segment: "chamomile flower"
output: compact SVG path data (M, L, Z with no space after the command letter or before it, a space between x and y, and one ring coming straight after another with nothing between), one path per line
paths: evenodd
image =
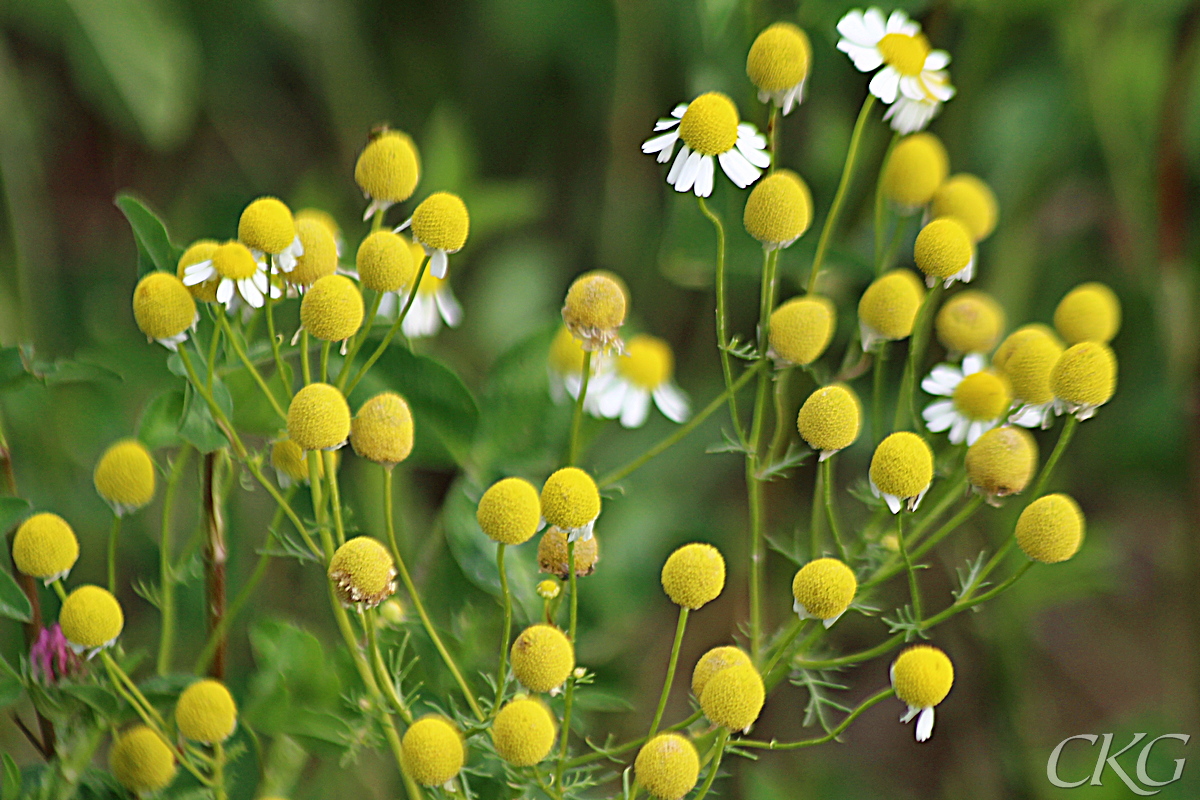
M941 140L932 133L923 132L907 136L896 143L885 165L881 187L886 198L908 213L928 204L945 180L949 170L949 157Z
M575 669L575 653L571 642L561 630L548 624L538 624L526 628L514 641L510 653L513 672L520 684L533 692L539 693L550 692L561 686Z
M1038 452L1036 442L1026 430L1005 425L986 432L968 449L965 459L965 468L969 485L992 504L997 506L1000 498L1019 493L1027 487L1037 466Z
M1012 395L1008 380L998 371L987 369L984 357L978 354L965 356L960 367L947 364L936 365L922 382L921 387L927 394L949 398L936 401L925 408L922 415L930 432L949 431L949 440L954 444L966 443L971 446L987 431L999 425L1011 405Z
M183 254L178 261L176 275L182 281L185 276L186 268L196 263L210 259L215 251L221 245L216 240L202 239L191 244ZM205 283L188 286L189 291L195 299L204 302L214 302L216 298L216 291L219 280L215 279Z
M547 478L540 495L542 518L551 525L559 528L568 535L568 541L592 539L595 522L601 510L601 499L595 481L586 471L573 467L566 467L556 471Z
M1050 387L1055 395L1055 412L1073 414L1081 421L1091 418L1099 407L1110 400L1115 391L1117 378L1117 362L1113 351L1105 344L1095 341L1084 341L1069 347L1059 358L1050 374Z
M866 290L860 299L858 307L861 342L864 352L874 350L881 342L901 340L911 335L919 309L925 297L925 288L915 273L907 269L897 269L888 272L876 279Z
M324 210L315 208L305 208L295 212L294 217L298 233L301 223L305 221L310 221L321 224L334 240L336 253L340 257L343 253L345 244L343 234L337 222L333 216Z
M963 223L952 217L944 217L933 220L924 226L918 235L914 247L914 259L917 266L926 276L926 285L932 287L941 279L946 289L956 280L966 283L973 279L975 268L975 248L969 232Z
M588 396L595 396L595 407L601 417L620 420L625 428L639 428L647 419L651 400L668 419L677 423L685 422L690 413L690 405L687 397L672 380L673 355L669 345L665 341L649 335L640 334L631 338L626 345L627 355L614 358L612 370L597 376Z
M448 255L459 252L468 238L470 223L467 207L458 195L442 191L429 196L416 207L411 218L393 230L397 233L410 227L414 243L420 244L430 260L428 271L436 278L445 279L448 266Z
M948 178L935 192L930 205L930 216L934 218L947 216L956 218L964 224L977 243L987 238L995 229L998 217L998 203L990 187L981 179L971 174L961 173Z
M301 325L317 339L324 341L345 341L356 334L363 324L364 306L361 292L352 280L342 275L330 274L316 280L304 295L300 309Z
M997 349L993 357L993 367L1008 378L1012 390L1015 411L1009 416L1009 422L1028 428L1038 427L1048 428L1054 417L1054 394L1050 385L1050 376L1064 349L1052 331L1042 325L1029 325L1018 329L1008 336Z
M179 695L175 710L175 720L180 733L188 739L208 744L225 741L234 733L237 720L237 708L234 699L224 684L217 680L207 679L194 682Z
M565 325L560 327L551 343L548 359L549 388L552 399L557 403L562 403L569 397L573 399L578 397L582 382L582 371L585 352L579 338L578 340ZM605 353L593 353L591 361L589 391L584 402L584 410L594 416L599 416L598 393L592 389L611 367L610 359Z
M125 439L111 445L100 458L94 470L94 485L101 497L110 505L117 516L123 516L150 503L154 496L156 481L155 469L151 455L145 446L135 439Z
M675 108L669 118L660 119L655 125L655 131L668 131L643 142L642 153L657 154L657 162L664 163L671 160L677 141L682 140L682 146L667 176L667 181L678 192L694 191L696 197L708 197L712 192L715 172L713 158L717 159L726 175L739 188L746 188L755 182L770 164L767 141L751 123L740 122L737 107L730 98L718 92L709 92Z
M640 750L635 760L634 769L637 784L646 790L655 800L680 800L694 788L698 780L700 767L699 755L691 741L676 733L663 733L648 741Z
M833 384L816 389L802 405L797 417L797 428L800 435L813 449L819 452L819 461L823 461L837 452L851 445L857 439L861 425L862 410L860 401L851 388L843 384Z
M301 289L311 286L321 279L333 275L338 267L339 246L328 226L311 215L303 217L297 215L295 227L304 251L297 259L294 269L284 274L283 278L288 284Z
M463 315L462 307L453 292L448 277L438 278L427 270L418 286L412 305L402 324L402 331L408 338L418 338L432 336L439 331L443 322L450 328L455 328L461 323ZM398 301L400 295L389 295Z
M951 354L982 353L991 352L1004 330L1006 320L1004 309L987 293L976 291L964 291L954 296L943 305L935 319L935 328L938 339Z
M135 289L132 303L136 323L141 331L150 339L157 341L173 353L182 342L186 341L189 331L193 328L199 317L192 294L177 277L167 272L154 271L148 274L140 280Z
M908 705L908 710L900 719L904 724L916 717L916 738L919 743L930 739L934 723L934 707L942 702L948 694L953 684L954 672L952 662L941 649L927 645L914 645L903 651L890 668L890 680L898 698Z
M691 685L693 695L698 699L701 697L709 681L719 673L731 667L738 666L753 666L750 657L744 651L737 647L731 646L721 646L709 649L697 662L693 671Z
M716 548L706 543L691 543L678 548L667 559L661 573L661 583L664 590L673 603L683 608L697 610L720 595L725 585L726 570L724 558Z
M809 188L800 176L790 170L780 169L759 182L751 192L744 208L743 220L746 230L769 251L789 247L808 229L812 220L812 200Z
M330 561L327 574L339 599L345 606L350 607L360 604L367 608L374 608L395 593L397 573L391 554L381 542L368 536L361 536L349 540L339 547Z
M264 296L269 290L272 298L281 297L281 288L270 283L265 263L256 259L250 249L239 241L230 241L217 247L210 258L185 267L183 283L188 286L193 286L214 280L218 280L215 296L216 301L232 312L243 299L251 308L260 308L265 304Z
M568 289L561 313L565 325L576 338L580 340L584 351L606 353L610 351L624 352L624 345L619 335L619 329L624 323L628 307L628 295L625 287L610 275L602 272L589 272L578 277Z
M238 238L254 255L256 260L265 255L273 255L273 266L283 273L291 272L296 267L296 259L304 254L304 247L296 231L294 216L286 204L274 197L261 197L251 202L243 211L239 221Z
M126 789L139 795L157 792L171 784L177 773L175 756L170 745L154 730L144 725L138 725L116 736L109 752L109 766L115 780Z
M779 22L768 27L759 34L750 48L747 58L747 75L758 90L758 98L762 103L773 102L785 116L803 101L805 86L811 67L811 45L804 31L791 23Z
M381 300L380 315L391 316L396 310L397 298L396 294L410 285L415 275L417 266L414 262L414 249L423 258L423 248L415 247L403 237L388 230L379 230L367 236L360 245L356 255L356 268L363 287L386 294ZM383 302L389 302L389 311L383 311Z
M836 308L827 298L817 295L807 295L792 299L782 304L773 311L770 318L769 354L781 366L799 365L803 366L813 362L823 354L832 339L836 326Z
M420 163L416 147L408 135L400 131L386 129L371 139L357 159L354 174L355 179L365 198L371 200L362 216L365 222L377 213L382 214L393 204L407 200L414 193L420 174Z
M736 731L746 731L757 720L765 701L765 687L760 673L751 665L740 664L732 666L718 672L707 682L699 698L701 707L706 717L715 724Z
M112 594L103 588L92 585L83 585L71 592L63 602L59 614L59 623L63 633L72 649L77 653L87 652L89 659L102 649L112 646L123 629L124 617L120 604Z
M512 766L527 767L539 763L550 753L556 738L556 724L548 708L540 701L520 694L502 708L496 716L491 727L492 742L500 758Z
M1033 560L1043 563L1057 563L1070 559L1080 548L1085 534L1085 518L1077 503L1067 494L1050 494L1037 499L1022 512L1016 524L1015 535L1018 544L1026 555Z
M819 558L804 565L794 576L792 587L794 600L793 609L801 620L811 618L820 620L827 630L846 612L857 591L857 580L852 570L843 562L834 558Z
M933 474L933 455L927 443L914 432L901 431L892 434L881 441L873 454L869 469L869 481L871 490L874 495L883 499L893 514L899 513L902 507L914 512L931 485Z
M280 438L271 443L270 462L276 473L278 485L285 490L295 483L304 484L309 482L309 474L304 451L293 441L284 432ZM324 476L324 459L317 459L318 476Z
M1089 282L1076 287L1063 297L1055 311L1054 318L1055 327L1068 345L1087 341L1107 343L1118 333L1121 321L1121 309L1119 300L1114 292L1107 285L1097 282Z
M559 528L552 526L546 530L539 542L537 552L539 571L555 575L566 581L570 574L570 557L567 534ZM599 539L594 535L587 539L580 539L575 542L574 561L576 577L587 577L595 571L599 556Z
M478 503L476 517L482 531L493 540L504 545L519 545L531 538L539 528L541 517L540 498L536 488L525 479L510 477L496 482L485 491Z
M462 735L453 723L441 716L429 715L418 720L405 732L402 742L403 761L407 770L418 783L426 787L441 786L452 780L462 769L466 754Z
M78 559L79 547L74 531L66 521L56 514L43 512L29 517L18 527L12 542L12 556L14 565L21 574L43 580L47 586L55 580L65 579Z

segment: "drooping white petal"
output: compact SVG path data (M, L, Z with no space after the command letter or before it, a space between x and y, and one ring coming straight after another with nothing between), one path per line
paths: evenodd
M953 444L961 444L965 440L968 429L972 421L958 414L955 418L949 433L949 441Z
M419 338L433 335L440 329L441 321L436 301L432 295L422 293L418 293L411 306L402 324L402 331L410 338Z
M678 180L675 184L675 188L677 192L685 193L691 190L700 171L703 156L698 152L694 152L689 155L688 159L680 173Z
M901 75L891 66L886 66L875 74L869 85L870 93L885 103L890 104L896 100Z
M256 271L249 279L259 291L261 293L265 293L270 284L268 275L262 271Z
M797 106L804 100L805 80L801 80L801 82L784 92L782 96L777 102L781 109L782 114L786 116Z
M745 188L755 182L761 176L761 171L755 167L735 148L717 156L723 170L733 183L740 188Z
M217 273L212 261L206 260L186 267L184 271L184 277L182 281L186 286L193 286L204 282L214 277Z
M840 35L856 43L872 46L876 43L878 39L872 39L872 34L864 23L864 14L858 10L852 10L843 16L835 26Z
M927 428L930 432L939 433L950 429L960 418L959 414L953 410L953 405L950 406L950 410L946 410L944 403L940 402L927 407L922 413Z
M913 76L905 75L900 78L898 85L899 90L902 95L911 99L921 101L928 100L924 87L919 76Z
M570 376L564 376L559 374L552 368L548 366L548 386L550 395L552 400L556 405L560 405L566 401L567 397L567 392L564 384Z
M752 164L761 169L767 169L770 165L770 154L764 149L755 147L752 141L740 137L736 142L736 149Z
M900 718L901 723L908 723L920 713L921 709L920 707L916 707L909 705L905 713ZM894 676L892 682L894 686Z
M956 90L950 82L947 73L940 72L922 73L921 81L927 93L939 101L944 102L954 97Z
M681 147L666 178L668 184L674 186L678 179L686 163L691 152L689 148L685 142Z
M995 426L995 421L973 421L969 427L967 432L966 443L968 446L973 444L986 432Z
M892 494L881 493L881 495L892 514L896 514L899 513L903 505L902 499Z
M410 217L398 226L393 229L393 233L398 233L409 228L412 222L412 218Z
M253 278L248 278L237 281L237 287L239 292L245 301L253 308L261 308L265 302L263 294L254 283Z
M927 56L924 65L924 70L940 70L945 68L950 63L951 57L947 51L941 50L931 50Z
M430 274L439 279L444 279L448 268L448 256L446 251L438 249L430 253L430 258L428 268Z
M620 415L625 399L626 394L630 388L628 382L623 379L615 379L598 394L598 409L602 417L609 419L615 419Z
M660 131L667 130L678 125L679 123L679 119L671 118L661 118L655 122L654 131Z
M697 197L707 197L711 195L713 188L714 172L715 168L713 158L706 155L702 157L700 170L697 176L694 188L694 192Z
M986 359L981 353L970 353L963 358L962 363L962 373L964 376L974 374L983 370L986 366Z
M923 418L931 423L935 420L940 419L948 414L956 414L954 404L952 400L939 400L927 406L922 412ZM944 427L939 430L945 430Z
M377 316L383 318L392 318L399 310L399 294L396 292L386 292L381 296L379 305L377 311Z
M647 419L652 395L646 390L639 387L630 387L626 394L621 414L620 421L623 427L628 428L640 427Z
M236 287L231 279L223 278L218 285L216 296L218 302L224 305L229 303L234 296Z
M690 417L690 402L680 388L669 382L657 386L653 393L655 403L661 412L670 420L677 423L682 423Z
M919 742L925 742L931 737L934 724L934 708L929 707L921 710L917 718L916 727L916 740Z
M738 124L738 138L746 141L756 148L761 149L765 149L768 143L766 138L758 132L757 128L752 124L743 122Z
M678 132L673 131L668 133L648 139L641 146L642 152L647 154L654 153L658 153L663 150L667 150L673 153L672 149L679 136Z
M922 389L931 394L938 394L946 396L950 396L965 377L960 369L948 364L938 364L933 367L930 373L922 382ZM932 391L935 386L940 387L942 391ZM926 389L927 381L931 385Z
M435 294L435 300L442 319L451 328L457 327L461 321L463 313L461 306L451 291L445 286Z
M689 104L687 103L681 103L674 107L671 113L672 116L681 119L685 114Z
M905 135L923 130L942 107L940 102L913 101L905 97L900 97L888 109L884 116L884 120L890 120L890 124L893 130Z
M872 72L884 63L882 56L874 46L863 46L846 39L842 39L837 43L837 48L846 54L851 60L856 69L864 73Z

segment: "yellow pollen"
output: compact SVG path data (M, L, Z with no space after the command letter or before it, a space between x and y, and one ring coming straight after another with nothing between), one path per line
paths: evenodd
M643 746L636 757L634 767L637 784L658 800L680 800L694 788L699 777L700 761L695 747L689 740L678 734L667 733L658 735Z
M801 366L811 363L822 355L832 339L836 325L836 310L831 300L817 295L808 295L790 300L776 308L770 318L769 342L772 350L778 359Z
M1003 309L990 295L976 291L964 291L951 298L938 313L935 322L938 339L949 351L957 353L988 352L995 346L1005 326L1005 314Z
M691 685L693 695L699 699L710 680L721 671L734 666L753 666L749 657L742 649L732 646L722 646L711 649L700 658L694 667Z
M964 173L951 176L935 192L930 205L930 213L933 218L947 216L954 217L964 224L975 242L983 241L993 232L997 224L998 206L995 195L986 183L974 175Z
M743 220L747 232L768 247L786 246L801 236L808 228L812 219L812 203L811 194L805 182L793 171L782 169L763 178L750 193L744 209Z
M904 76L917 76L923 71L926 59L930 52L928 40L921 34L914 36L901 33L889 33L878 42L877 47L886 63Z
M888 340L899 340L907 337L911 334L919 308L925 296L925 288L915 273L906 269L897 269L889 272L874 281L862 295L858 307L860 320L877 335Z
M416 187L420 171L419 157L411 138L402 132L388 130L375 138L362 150L355 167L354 179L364 193L374 199L387 202L402 202L412 195Z
M1044 563L1058 563L1069 559L1078 551L1084 538L1085 524L1084 515L1075 500L1066 494L1052 494L1041 497L1032 503L1023 511L1016 524L1015 535L1018 544L1030 559Z
M616 362L618 371L634 385L647 390L652 390L670 380L673 370L673 354L668 344L664 341L652 336L641 334L631 338L627 344L628 356L618 357Z
M889 435L877 446L869 468L869 476L880 492L902 498L917 497L930 486L933 475L933 455L927 443L919 436L911 432L901 431Z
M792 585L793 596L809 616L822 620L834 619L844 613L853 600L857 590L857 582L853 571L841 561L833 558L821 558L810 562L800 569L794 577Z
M252 277L258 270L258 265L250 251L245 245L236 241L230 241L218 247L212 255L213 266L221 277L233 280L240 280Z
M974 246L966 227L952 216L932 220L918 234L914 247L914 259L918 268L928 276L943 279L948 279L966 268L974 256Z
M731 99L719 92L709 92L698 97L689 104L679 125L680 138L693 150L703 155L714 156L731 150L737 142L739 118L737 108Z
M417 206L412 216L412 232L414 239L429 248L453 253L461 249L467 240L469 231L469 215L466 205L459 196L448 192L436 192L428 197Z
M300 316L302 324L315 338L325 341L342 341L354 335L362 325L364 314L364 304L358 287L347 277L340 275L326 275L315 282L305 294L301 303Z
M554 472L546 481L540 495L542 515L550 525L554 525L569 531L583 528L596 519L601 511L601 499L595 483L589 474L579 468L567 467Z
M294 285L310 286L323 277L334 275L338 262L338 257L336 240L326 224L311 217L297 218L295 228L304 251L296 260L296 265L291 272L283 274L283 279Z
M1103 283L1091 282L1076 287L1063 297L1055 311L1054 320L1055 327L1069 345L1085 341L1108 343L1119 330L1121 319L1121 304L1114 292Z
M849 446L857 439L861 423L861 405L857 396L847 385L835 384L816 389L800 408L797 419L797 429L801 436L813 449L824 452L841 450Z
M1038 452L1036 442L1028 432L1020 428L1005 426L986 431L968 450L964 461L969 483L990 497L1002 497L1019 493L1026 488L1037 466Z
M954 391L953 400L956 409L969 419L976 421L987 421L996 419L1001 416L1011 403L1011 392L1006 379L997 373L989 370L985 370L965 376Z
M748 54L746 68L748 77L758 89L769 92L778 92L795 86L804 80L809 70L811 55L811 47L807 36L802 29L790 23L780 22L772 25L761 32L752 45Z
M410 243L400 236L388 230L382 230L371 234L361 243L356 256L356 266L363 286L374 291L385 292L397 291L411 282L415 274L415 266ZM430 277L426 272L426 278Z
M952 663L942 650L928 645L914 645L903 651L892 665L892 681L898 698L909 705L918 708L930 708L942 702L948 694L953 684L954 672Z
M928 132L919 132L901 139L893 149L884 169L882 188L886 197L902 207L915 208L926 205L946 178L949 167L949 159L944 146L938 137Z
M250 203L244 210L239 221L238 234L239 240L248 247L266 253L276 254L283 251L293 243L296 233L293 215L286 204L274 197L262 197Z
M1041 327L1025 326L1007 337L997 350L993 360L993 367L1008 378L1014 398L1029 404L1041 404L1052 400L1054 396L1050 386L1050 374L1063 352L1063 348L1054 335Z
M1050 387L1056 397L1070 404L1085 406L1099 406L1109 401L1115 391L1117 378L1117 361L1113 352L1105 343L1085 341L1068 348L1059 358L1050 374Z
M195 299L180 279L169 272L149 272L136 286L132 304L136 323L147 337L153 339L169 339L187 330L196 319Z
M693 543L682 546L672 553L665 563L661 573L661 581L664 591L676 605L693 610L698 609L718 597L724 588L726 571L723 556L714 546L702 543Z

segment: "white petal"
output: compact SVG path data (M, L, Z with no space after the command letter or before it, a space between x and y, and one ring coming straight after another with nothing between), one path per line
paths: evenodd
M934 366L926 380L932 380L942 387L946 396L952 394L964 377L963 372L959 369L947 364L939 364Z
M239 292L245 301L253 308L261 308L265 302L263 294L254 283L253 278L240 280L236 283Z
M863 21L866 32L872 44L877 43L888 32L885 20L881 11L875 7L871 7L863 15Z
M235 290L234 282L230 279L226 278L219 283L216 294L217 301L223 305L229 303L234 296Z
M904 32L909 22L907 14L901 10L894 10L887 19L886 28L887 33L900 33Z
M262 271L257 271L250 278L254 285L261 293L265 293L270 284L270 280L267 274Z
M445 250L434 250L430 255L430 259L428 267L430 274L439 279L444 279L448 268L448 256Z
M995 426L995 422L975 421L969 426L967 434L966 442L968 446L972 445L986 432Z
M689 157L683 168L675 185L676 192L687 192L691 190L699 174L703 157L699 152L693 152Z
M962 361L962 372L964 376L978 373L986 367L986 359L981 353L972 353L965 356Z
M597 407L601 416L610 419L615 419L620 415L629 386L628 382L623 379L615 379L608 386L602 387L601 391L597 396Z
M647 140L641 145L642 153L657 153L665 149L673 152L672 148L679 137L678 132L673 131Z
M763 135L759 133L756 127L752 124L743 122L738 125L738 140L744 140L757 149L765 149L768 144L767 140Z
M858 10L852 10L843 16L836 26L838 33L850 40L868 45L874 45L878 39L872 41L872 34L864 23L864 14Z
M941 50L932 50L927 56L924 65L924 70L940 70L945 68L950 63L951 57L948 52Z
M902 76L899 81L898 86L902 95L911 99L919 101L925 101L928 99L923 85L918 76Z
M949 434L949 441L953 444L960 444L965 440L968 428L972 422L968 419L959 415L954 421Z
M654 390L653 395L656 404L660 411L670 420L677 423L682 423L690 417L690 403L686 395L674 384L668 382L660 385Z
M399 310L398 306L399 296L397 292L386 292L381 297L377 312L377 316L383 318L392 318Z
M668 184L674 186L678 179L691 152L686 143L684 143L674 161L666 179Z
M848 55L856 68L861 72L867 73L873 71L883 64L883 57L874 46L863 46L842 38L836 47Z
M883 493L882 497L892 514L896 514L900 512L903 504L900 498L894 495Z
M697 176L694 188L694 192L697 197L707 197L711 195L713 187L714 172L715 168L712 156L703 156L699 173Z
M622 426L626 428L633 428L640 427L647 420L651 399L650 393L644 389L631 387L631 389L627 392L620 419Z
M927 93L937 100L944 102L954 97L956 91L954 87L949 81L949 77L947 73L939 71L921 73L921 81Z
M735 149L721 154L718 157L723 170L734 184L741 188L745 188L755 182L761 176L761 171L748 162L742 154Z
M922 415L925 420L929 422L940 419L948 414L955 414L953 400L941 400L930 404L922 411ZM939 429L944 430L945 428Z
M869 85L870 93L889 105L896 100L901 75L891 66L886 66L874 75Z
M755 147L751 141L747 139L739 138L736 143L737 150L752 164L761 169L769 168L771 159L769 153L764 149Z
M934 724L934 710L931 706L922 710L917 718L916 729L916 740L919 742L927 741L931 736Z
M661 118L655 122L654 131L660 131L667 130L678 125L679 123L679 119L663 119Z
M441 321L436 302L432 296L419 293L413 303L402 325L403 332L410 338L418 338L433 335L440 329Z
M185 268L184 273L183 283L188 286L196 285L210 279L216 275L216 271L211 259L196 263Z
M461 306L451 291L447 288L443 288L435 294L435 300L443 321L451 328L457 327L461 321L463 313Z
M901 723L908 723L920 713L921 708L909 705L906 712L900 718ZM894 686L894 675L893 673L892 682Z
M953 411L948 412L940 411L936 415L932 413L926 414L922 413L926 421L926 426L929 431L935 433L939 433L947 430L957 423L960 418L957 412ZM927 412L931 409L926 408Z
M680 103L671 111L671 116L681 119L685 114L689 104L687 103Z

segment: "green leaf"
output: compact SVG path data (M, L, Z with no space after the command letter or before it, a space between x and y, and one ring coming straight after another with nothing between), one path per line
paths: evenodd
M182 390L168 390L155 397L145 406L138 424L137 438L151 449L175 446L181 442L180 430L183 417L185 399Z
M115 717L121 708L118 698L109 690L102 686L66 684L60 687L60 691L65 695L74 698L94 710L101 716L107 718Z
M217 425L204 399L194 392L190 396L187 411L179 431L181 437L194 446L202 453L208 453L228 446L228 440ZM213 394L217 404L227 415L231 413L233 404L228 390L220 379L214 378Z
M7 388L27 375L20 348L16 345L0 349L0 389Z
M0 755L3 761L4 779L3 789L0 793L0 800L16 800L20 795L22 787L22 780L21 771L12 757L6 752Z
M24 688L23 683L16 677L10 674L0 675L0 709L6 708L17 702L23 694Z
M0 570L0 615L22 622L29 622L32 617L32 610L27 597L7 570Z
M114 202L124 214L131 225L139 250L139 255L144 254L147 258L145 263L139 258L138 276L153 270L167 271L174 274L177 260L176 251L170 242L165 225L146 205L130 194L123 192L117 195Z
M14 497L0 497L0 533L6 532L27 514L30 509L30 503L22 498Z

